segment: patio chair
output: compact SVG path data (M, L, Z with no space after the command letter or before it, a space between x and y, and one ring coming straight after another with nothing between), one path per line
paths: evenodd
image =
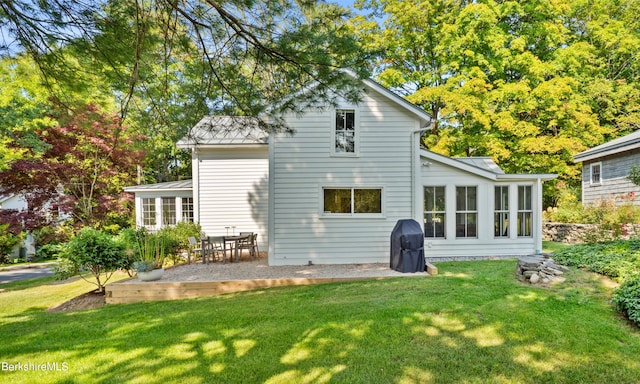
M242 239L244 240L239 241L237 246L241 256L243 248L249 250L249 254L251 259L255 259L257 255L257 234L250 232L241 232L239 236L247 236L247 239Z
M222 260L224 257L224 240L223 236L208 236L207 246L204 253L206 260L203 260L203 263L210 262L208 261L214 262L217 260Z
M201 255L202 251L200 242L197 241L195 237L190 237L188 238L189 244L189 248L187 252L187 261L190 265L192 254L193 256L194 262Z

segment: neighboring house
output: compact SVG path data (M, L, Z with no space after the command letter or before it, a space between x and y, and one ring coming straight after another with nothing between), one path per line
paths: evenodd
M640 130L580 153L574 156L574 162L582 164L582 201L584 205L592 204L601 200L615 200L617 204L623 204L630 192L639 193L640 188L627 179L631 166L640 164ZM633 204L640 204L637 200Z
M27 203L21 195L8 194L8 195L0 195L0 210L13 210L22 211L27 209Z
M199 222L207 235L221 235L242 232L258 232L260 249L269 251L269 265L388 262L390 255L390 234L398 219L414 219L423 224L425 233L425 254L431 260L532 254L541 252L542 182L556 175L507 175L489 158L449 158L420 148L420 137L430 124L430 115L375 82L366 80L362 100L356 105L337 99L337 107L310 110L302 115L289 116L287 122L296 134L277 133L268 135L250 118L206 117L194 127L189 135L178 142L178 147L191 149L193 160L193 182L190 196L186 188L173 191L168 184L128 187L127 191L136 193L138 225L145 225L144 217L155 217L155 227L164 213L163 200L188 196L193 198L193 219Z

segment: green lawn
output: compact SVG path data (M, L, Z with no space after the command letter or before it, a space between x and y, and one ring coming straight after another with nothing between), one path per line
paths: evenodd
M17 383L459 383L637 383L640 376L640 331L618 316L608 302L612 288L599 276L580 271L572 272L565 283L547 289L519 284L514 278L515 260L438 263L439 276L408 278L271 289L190 300L106 306L102 308L71 313L46 313L45 308L91 288L81 280L61 285L22 286L0 293L0 364L59 364L60 371L0 371L0 382Z

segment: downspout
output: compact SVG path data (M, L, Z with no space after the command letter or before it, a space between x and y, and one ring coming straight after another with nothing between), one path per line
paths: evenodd
M423 128L412 131L411 135L412 137L411 143L412 153L412 171L411 194L411 206L412 218L422 224L422 212L418 208L422 206L419 201L420 194L418 190L419 184L421 184L421 176L420 172L421 168L420 155L420 139L423 133L430 129L431 129L431 120L424 125L428 128Z

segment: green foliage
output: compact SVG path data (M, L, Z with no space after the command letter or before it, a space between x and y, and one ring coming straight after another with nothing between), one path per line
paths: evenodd
M188 239L190 237L195 237L196 239L200 239L202 230L200 224L189 222L178 222L175 226L165 227L158 232L163 234L167 240L167 257L171 260L174 265L184 260L182 256L182 252L188 250L190 246Z
M621 286L613 292L613 301L619 309L631 320L640 325L640 238L636 238L629 240L619 240L594 244L577 245L566 247L554 252L553 259L564 265L573 266L601 274L621 282Z
M46 260L57 259L64 251L66 244L62 243L53 244L55 243L51 243L40 246L38 246L36 252L36 258L42 260Z
M587 5L583 2L554 2L534 0L496 2L487 0L468 2L424 0L418 2L362 0L355 4L365 14L353 18L354 30L366 48L378 51L377 71L382 84L403 92L409 100L422 106L436 118L432 129L423 139L423 144L431 150L450 156L490 156L508 173L555 173L572 188L580 185L580 165L573 162L574 154L636 129L640 114L640 35L636 34L638 8L626 2L595 0ZM545 205L551 205L561 191L553 181L545 184Z
M172 246L172 239L165 234L160 232L156 233L149 232L144 229L140 229L136 233L138 249L136 260L134 261L133 266L138 272L150 271L154 269L158 269L163 267L166 255Z
M615 290L613 299L612 300L616 307L632 321L639 325L640 325L640 273L632 278L625 280L618 289Z
M20 237L7 230L8 225L0 224L0 264L8 262L8 256L16 245L20 243L21 239Z
M628 181L629 180L634 184L638 186L640 186L640 166L638 165L632 165L630 168L629 174L627 177Z
M78 271L90 273L94 278L99 291L104 292L104 285L110 278L115 271L122 269L128 269L131 261L127 258L123 245L117 242L109 235L101 231L88 227L81 230L69 243L65 250L63 257L69 261Z

